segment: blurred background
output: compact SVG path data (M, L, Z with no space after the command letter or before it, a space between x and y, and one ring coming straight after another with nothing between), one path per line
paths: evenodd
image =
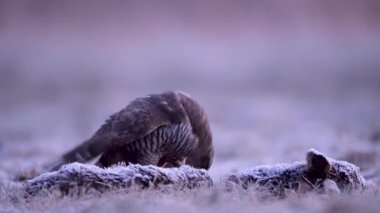
M380 0L287 1L271 0L163 0L159 1L117 0L63 0L59 1L43 0L0 0L0 171L6 176L41 165L54 159L92 135L107 117L122 108L136 97L168 90L183 90L198 100L208 113L213 132L216 152L214 163L210 171L214 177L257 165L302 160L308 148L314 148L336 158L350 160L368 171L380 165L380 119Z

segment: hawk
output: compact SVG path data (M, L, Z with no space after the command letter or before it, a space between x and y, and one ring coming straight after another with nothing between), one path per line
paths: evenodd
M101 167L107 167L119 163L149 165L154 165L164 167L178 167L184 164L198 168L209 169L212 163L214 152L212 141L212 134L206 113L200 105L188 95L179 91L168 91L160 94L153 94L133 100L124 108L118 112L110 116L100 128L95 132L93 136L62 156L61 158L49 165L49 170L57 170L64 164L75 162L85 163L100 156L96 164Z

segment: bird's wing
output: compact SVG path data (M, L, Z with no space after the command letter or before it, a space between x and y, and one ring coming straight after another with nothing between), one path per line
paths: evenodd
M86 162L100 155L110 147L116 147L124 144L131 143L149 134L160 127L174 123L188 122L187 115L180 101L180 98L176 92L168 92L160 94L155 94L140 98L135 99L122 110L110 116L94 135L89 139L65 154L49 168L58 169L61 165L72 162Z

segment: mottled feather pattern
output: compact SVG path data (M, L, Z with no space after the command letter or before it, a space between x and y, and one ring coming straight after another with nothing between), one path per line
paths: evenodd
M97 163L98 166L106 167L120 162L131 163L149 164L163 166L179 166L182 164L188 164L195 167L208 169L211 165L213 156L212 135L205 112L197 102L182 92L170 91L160 94L154 94L139 98L132 101L123 109L112 115L105 122L95 133L92 137L71 151L65 154L62 158L50 167L54 170L58 169L62 164L73 162L86 162L101 154L101 157Z
M182 161L185 157L193 152L198 146L198 139L192 133L192 129L190 124L172 124L172 125L161 127L151 133L140 139L139 139L132 143L128 143L113 147L109 151L105 152L101 159L99 161L98 165L107 167L116 164L121 161L137 163L143 165L159 165L160 158L162 162L178 161ZM118 152L120 156L115 157Z

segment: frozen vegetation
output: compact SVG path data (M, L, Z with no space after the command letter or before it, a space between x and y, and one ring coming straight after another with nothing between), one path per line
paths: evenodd
M73 163L64 166L58 171L42 174L30 180L27 180L25 184L25 191L28 196L34 196L40 194L41 192L52 193L56 192L62 195L78 195L97 192L100 193L107 191L117 191L123 189L134 189L155 190L170 189L175 190L194 189L202 187L207 188L212 187L213 182L206 170L197 169L187 166L183 166L179 168L162 168L154 166L128 165L119 165L109 168L102 169L96 166L77 163ZM338 161L327 157L315 150L310 150L307 154L305 163L298 162L291 164L280 164L273 166L258 166L236 174L232 174L222 181L227 192L236 189L248 190L250 187L261 198L284 198L289 194L293 194L297 193L301 194L309 192L316 193L333 193L342 194L363 193L368 189L368 185L360 173L358 167L345 161ZM216 187L220 184L217 182Z
M56 209L65 205L64 211L91 210L103 210L112 205L113 210L120 210L117 203L124 202L128 203L127 209L133 210L140 209L147 203L146 209L154 210L152 208L159 203L161 210L172 208L170 207L213 211L217 209L227 212L233 208L243 208L239 210L245 211L252 207L263 210L274 210L289 205L279 200L289 200L298 210L329 211L351 209L346 206L352 205L353 208L363 208L367 211L376 211L376 202L380 192L376 182L369 183L362 176L358 167L350 163L329 158L312 148L306 155L306 161L300 161L292 163L253 167L237 173L224 176L214 182L206 170L183 166L179 168L162 168L154 166L128 165L118 165L103 169L94 165L75 163L65 165L57 171L44 173L25 181L17 182L2 180L1 185L1 201L6 211L24 210L31 205L35 211L56 211ZM270 208L265 205L255 206L262 201L273 203ZM94 206L88 203L92 198L100 201ZM326 203L322 209L311 202ZM326 202L326 195L331 200ZM302 202L298 200L303 197Z

